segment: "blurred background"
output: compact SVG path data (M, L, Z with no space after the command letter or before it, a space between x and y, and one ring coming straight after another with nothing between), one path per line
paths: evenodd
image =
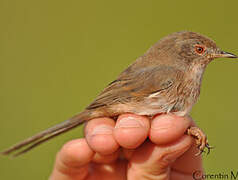
M188 30L198 32L208 36L215 40L220 48L238 55L238 36L237 9L238 1L233 0L207 1L203 0L197 1L161 1L151 0L145 1L127 0L115 1L107 0L95 1L77 0L62 1L0 0L0 123L0 146L1 150L37 132L64 120L84 109L108 83L115 79L119 73L138 57L142 55L147 49L161 38L175 31ZM219 59L209 65L205 73L199 102L193 108L192 117L208 136L210 144L216 146L209 156L204 155L204 162L205 170L209 173L227 173L238 168L238 158L237 154L238 148L237 134L238 122L237 112L238 92L238 61L234 59ZM47 179L51 171L56 153L64 143L71 139L82 137L81 127L76 129L49 142L18 158L0 157L0 179L9 180L17 179L28 180L38 180Z

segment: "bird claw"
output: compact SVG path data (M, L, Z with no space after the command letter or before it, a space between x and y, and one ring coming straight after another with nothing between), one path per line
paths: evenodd
M214 146L211 146L207 143L205 147L206 147L208 151L207 152L207 156L209 154L211 149L214 149Z
M201 155L201 154L206 152L207 155L211 152L209 151L215 147L210 146L208 143L207 137L206 136L202 131L202 130L197 127L191 127L189 128L188 128L186 133L194 138L195 138L198 150L200 150L194 155L197 156ZM207 153L206 151L205 149L207 149Z

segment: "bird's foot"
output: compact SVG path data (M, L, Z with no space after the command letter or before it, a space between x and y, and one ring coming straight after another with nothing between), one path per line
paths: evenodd
M205 150L207 147L207 154L209 154L211 149L215 147L210 146L208 143L207 137L206 136L203 132L202 130L197 127L189 127L186 132L186 134L187 134L193 137L194 139L195 137L197 148L199 149L198 153L194 154L197 156L201 155L202 153L206 152Z

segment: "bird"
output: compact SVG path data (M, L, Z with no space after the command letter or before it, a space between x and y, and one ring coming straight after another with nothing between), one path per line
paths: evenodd
M161 39L148 49L145 54L139 57L127 68L98 95L93 102L82 111L71 118L56 125L40 132L35 135L24 140L1 152L1 154L17 156L27 152L39 145L86 122L95 118L104 117L111 117L115 119L121 114L126 113L132 113L152 117L157 114L162 114L171 113L180 116L188 116L193 106L197 101L199 96L204 72L208 64L216 58L238 58L234 54L226 52L220 49L213 40L196 32L184 31L173 33ZM195 138L198 149L198 155L205 151L206 147L209 152L212 147L209 145L205 134L199 127L189 127L185 133Z

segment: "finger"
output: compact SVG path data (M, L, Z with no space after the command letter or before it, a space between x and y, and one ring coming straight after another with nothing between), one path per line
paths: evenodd
M113 136L113 130L115 125L115 121L109 118L98 118L91 120L86 124L85 129L85 133L86 139L89 145L94 151L103 155L106 155L111 154L116 151L119 147L118 143L116 141Z
M115 162L118 158L120 154L120 149L115 152L111 154L107 155L102 155L98 153L95 154L92 161L99 164L107 164Z
M171 167L171 179L174 180L180 179L189 180L194 176L198 179L200 179L203 171L202 162L202 156L195 156L198 150L197 151L196 145L194 142L193 144L189 150L187 151L180 157L175 161Z
M128 149L122 148L122 155L125 159L130 160L136 150L137 149Z
M115 128L113 132L115 138L119 145L125 148L132 149L136 148L144 142L148 135L150 126L150 123L148 118L144 116L141 116L133 114L123 114L118 117Z
M87 164L91 161L94 155L94 153L90 148L87 143L85 139L76 139L78 140L73 140L65 144L58 154L57 155L54 167L52 174L50 178L52 180L70 180L75 179L82 180L87 176L88 172Z
M182 117L176 116L172 114L164 114L162 115L157 116L153 119L152 119L150 132L149 137L152 142L159 145L160 144L166 144L175 140L182 136L187 129L191 123L191 119L187 117Z
M162 179L169 179L170 168L169 168L174 161L185 152L189 149L192 143L192 138L185 135L175 141L171 143L164 145L156 145L148 140L140 147L138 149L133 155L130 160L130 162L128 172L128 180L139 179L144 180L149 179L153 180Z
M88 176L88 180L96 180L100 179L105 180L122 180L126 179L126 172L127 164L126 160L122 160L120 158L116 163L104 164L92 163L90 169L90 176Z
M200 172L198 171L202 172L203 171L202 160L202 155L198 156L195 156L195 155L198 151L195 141L193 139L193 144L188 151L187 151L180 157L176 160L172 166L172 169L175 170L173 176L181 174L183 175L184 174L190 175L190 178L195 171ZM196 126L194 122L191 123L192 126ZM188 163L183 163L185 162L190 162Z

